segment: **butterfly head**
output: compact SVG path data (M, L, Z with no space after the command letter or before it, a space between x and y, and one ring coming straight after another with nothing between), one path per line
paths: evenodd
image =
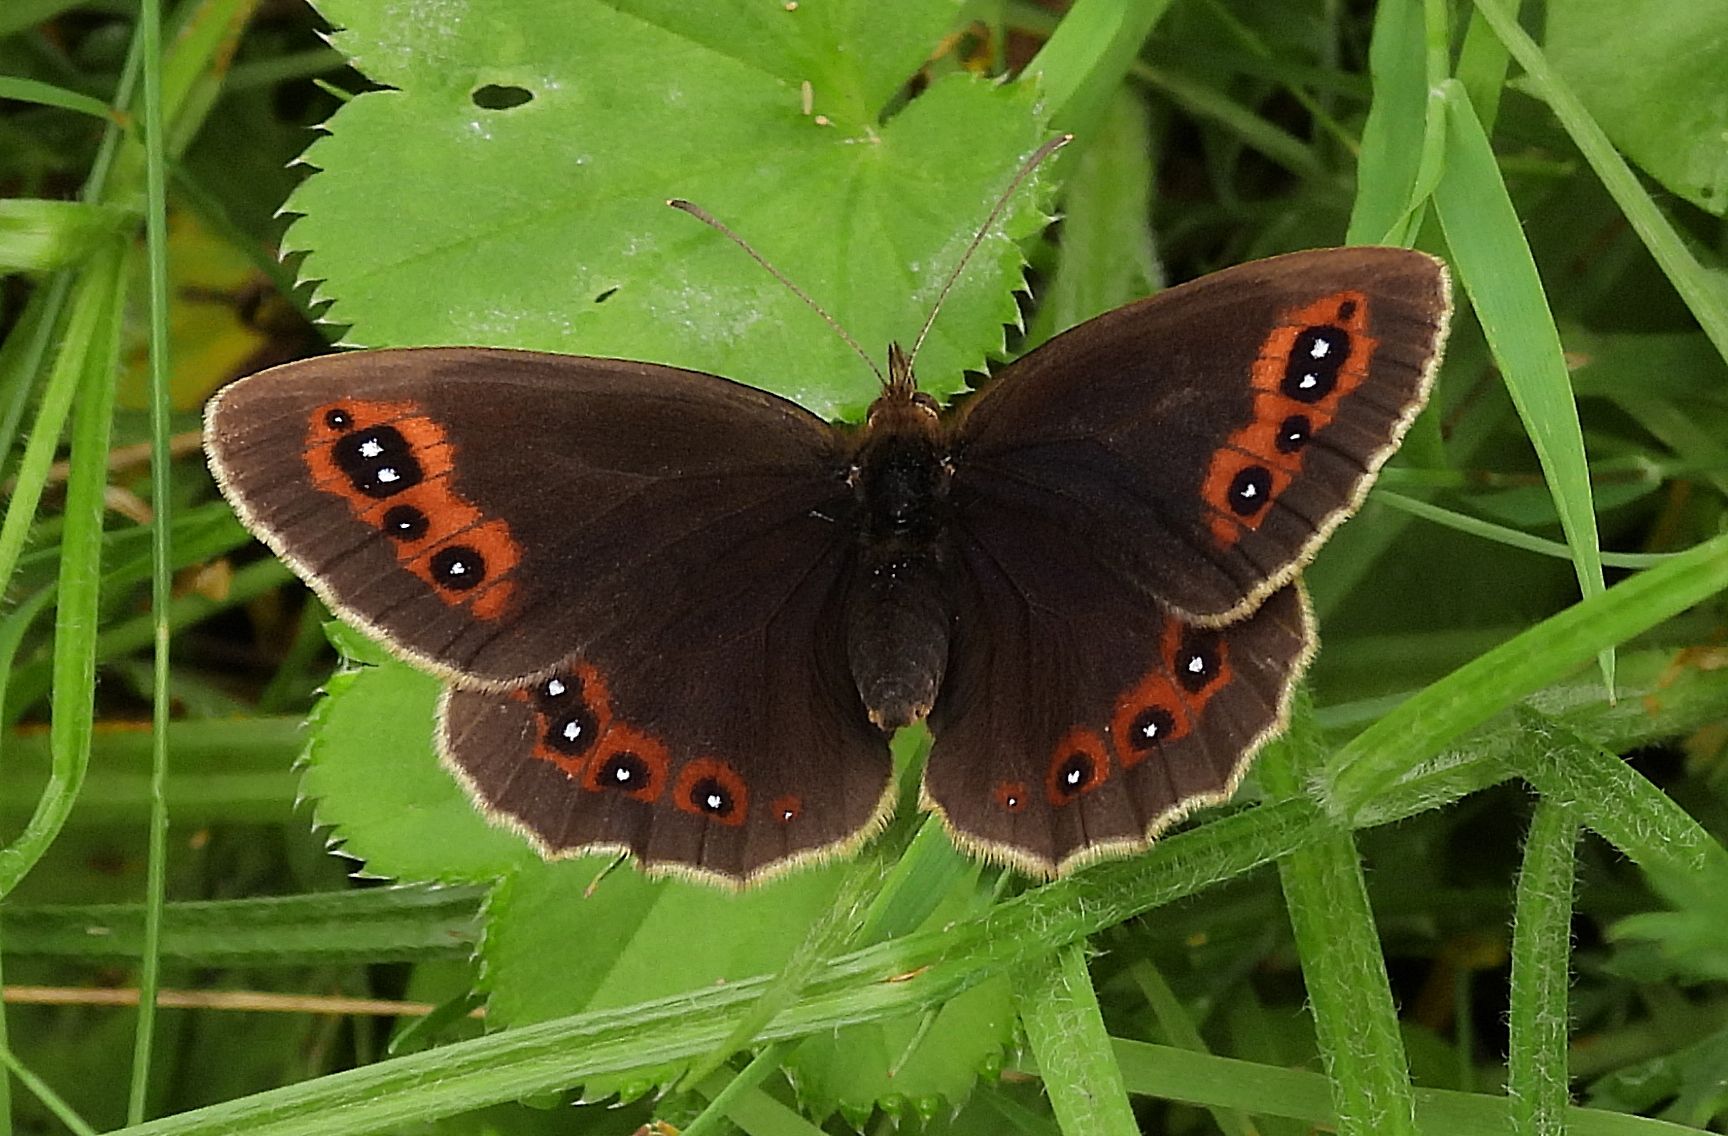
M870 407L866 420L868 428L875 431L909 428L921 432L932 431L940 416L940 405L934 397L918 390L911 357L898 343L891 343L888 352L888 370L883 382L883 393Z

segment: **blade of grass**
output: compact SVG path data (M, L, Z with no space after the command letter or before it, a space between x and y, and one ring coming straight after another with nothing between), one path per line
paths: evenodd
M1505 86L1511 56L1497 38L1479 10L1472 9L1459 53L1454 75L1462 85L1486 132L1491 135L1498 116L1500 100ZM1513 10L1515 16L1521 3L1515 0Z
M1573 560L1572 552L1566 545L1387 490L1377 488L1375 496L1381 503L1452 529L1511 547L1557 559ZM1600 558L1604 566L1633 569L1649 568L1672 558L1673 553L1622 553L1600 552Z
M1415 230L1403 231L1422 158L1422 148L1410 146L1410 139L1424 137L1428 88L1424 23L1416 0L1385 0L1376 7L1369 57L1374 94L1362 135L1357 192L1346 235L1346 244L1408 244Z
M1680 235L1579 100L1549 65L1545 56L1501 0L1474 0L1475 7L1526 73L1537 94L1545 100L1695 317L1719 353L1728 360L1728 288L1700 264Z
M1490 142L1461 84L1445 82L1447 166L1433 198L1455 267L1544 472L1573 560L1582 593L1587 600L1605 589L1588 463L1580 421L1559 337L1524 231L1498 167ZM1613 654L1606 647L1599 658L1606 683L1613 686Z
M1353 837L1347 830L1336 828L1279 861L1279 870L1321 1055L1341 1136L1417 1136L1408 1060ZM1323 749L1306 696L1299 697L1288 733L1261 756L1258 775L1268 792L1281 799L1296 799L1302 794L1306 769L1317 763Z
M75 1136L97 1136L97 1130L84 1121L68 1103L51 1089L47 1084L22 1064L8 1047L0 1044L0 1063Z
M1259 1115L1292 1118L1324 1131L1333 1124L1323 1076L1315 1073L1190 1052L1173 1047L1116 1038L1115 1046L1130 1092L1198 1105L1223 1104ZM1506 1099L1498 1096L1419 1088L1414 1091L1417 1118L1425 1136L1510 1136L1514 1132ZM1605 1110L1570 1106L1566 1113L1568 1136L1698 1136L1697 1128Z
M59 833L86 773L93 720L96 640L106 469L120 342L125 274L124 249L116 245L96 257L88 267L88 302L74 305L74 325L80 310L88 314L92 339L68 344L61 358L77 355L77 410L73 428L72 470L67 486L64 514L66 524L57 595L50 734L53 758L50 779L31 821L11 845L0 851L0 899L11 892ZM0 579L10 575L9 562Z
M1718 536L1543 621L1421 691L1336 751L1321 773L1316 788L1332 815L1351 819L1401 777L1481 723L1597 655L1604 648L1629 639L1728 587L1728 536Z
M169 903L162 954L188 966L219 968L272 968L306 966L352 966L391 961L463 960L470 956L479 938L483 887L398 885L355 891L322 893L276 898ZM143 911L140 904L8 905L0 915L9 954L100 962L137 960L143 952Z
M143 952L127 1114L128 1124L144 1120L156 1023L156 996L160 985L162 924L166 885L167 831L168 726L171 708L170 606L172 598L172 456L168 445L171 428L166 201L166 127L163 102L162 0L141 0L137 33L143 40L143 114L146 196L145 225L149 288L149 333L152 525L152 747Z
M1140 1130L1134 1116L1087 967L1085 943L1077 942L1022 970L1016 986L1016 1005L1048 1098L1062 1131L1071 1136L1137 1136Z
M769 988L718 1047L695 1064L679 1081L679 1091L686 1091L715 1074L732 1055L749 1045L759 1031L793 1003L824 961L850 944L863 924L868 905L883 884L883 865L877 855L858 856L847 871L830 907L810 927ZM713 1124L721 1114L716 1100L691 1128L701 1130L704 1116Z
M1174 69L1140 65L1133 70L1135 77L1153 87L1196 118L1209 120L1224 128L1249 147L1301 177L1316 181L1328 181L1330 172L1311 147L1299 138L1231 98L1211 84L1200 81Z
M1171 5L1172 0L1142 0L1131 5L1116 0L1078 0L1066 11L1057 27L1024 70L1023 80L1038 84L1048 108L1051 129L1090 137L1154 27ZM1059 168L1074 160L1073 154L1058 154L1053 163Z
M731 1129L735 1111L760 1094L756 1091L762 1082L782 1064L790 1050L790 1043L778 1041L766 1046L752 1058L743 1070L736 1073L716 1069L692 1090L708 1097L708 1105L681 1131L680 1136L715 1136ZM715 1051L732 1049L729 1038ZM689 1085L687 1074L680 1084ZM742 1030L735 1028L732 1036L737 1036ZM704 1058L701 1064L708 1064L710 1059ZM751 1035L758 1031L758 1027L751 1030Z
M1530 826L1516 892L1511 958L1507 1092L1514 1132L1522 1136L1562 1136L1566 1130L1566 1108L1570 1104L1567 1059L1569 964L1574 872L1574 850L1579 828L1571 807L1543 799L1538 805Z
M87 265L74 285L70 311L59 352L42 394L0 527L0 592L10 584L17 562L43 492L54 456L95 346L114 303L116 258L110 249ZM97 468L104 468L104 460L98 459Z
M710 1098L709 1110L680 1132L680 1136L702 1136L707 1129L703 1117L711 1113L729 1115L746 1132L754 1136L822 1136L824 1131L767 1093L754 1088L777 1064L777 1058L786 1047L784 1043L775 1043L763 1051L738 1075L723 1083L719 1076L709 1078L696 1090Z
M234 573L222 598L214 599L193 592L175 597L168 608L170 625L175 631L195 624L219 612L229 610L294 581L293 572L274 558L255 562ZM133 653L149 645L154 638L154 616L145 614L115 624L99 633L96 646L98 661ZM13 676L7 704L4 708L5 721L12 721L46 692L49 685L49 671L43 666L31 662L19 666Z
M25 198L0 199L0 274L49 272L74 267L88 260L95 250L130 228L135 218L128 211L104 204Z
M9 479L9 461L20 424L36 389L36 382L48 353L75 274L69 271L54 274L48 283L35 289L0 350L0 390L7 391L7 400L0 414L0 483Z
M107 104L91 96L38 80L14 76L0 76L0 98L54 107L92 116L124 126L126 118Z
M1129 974L1149 1004L1168 1042L1190 1052L1210 1053L1208 1048L1185 1008L1156 965L1148 958L1142 957L1129 965ZM1224 1136L1256 1136L1255 1128L1241 1110L1209 1105L1213 1121Z

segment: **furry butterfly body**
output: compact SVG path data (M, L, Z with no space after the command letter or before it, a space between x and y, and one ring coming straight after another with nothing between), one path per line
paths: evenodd
M888 736L922 718L934 733L922 794L962 846L1041 875L1142 846L1191 808L1229 796L1261 744L1279 729L1314 638L1296 574L1362 496L1427 396L1451 309L1443 265L1405 249L1343 249L1294 254L1217 273L1084 323L1009 366L954 412L917 392L907 361L892 351L888 384L861 427L832 426L784 399L712 376L643 363L463 347L362 352L295 363L235 383L209 409L206 447L220 485L247 522L341 614L445 679L438 750L481 807L552 855L624 849L649 866L738 884L852 845L883 823L893 802Z

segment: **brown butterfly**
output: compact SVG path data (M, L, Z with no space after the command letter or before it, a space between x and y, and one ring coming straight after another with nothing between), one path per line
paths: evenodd
M217 481L247 524L343 616L446 680L437 738L441 756L489 816L518 830L547 856L625 849L649 867L738 884L853 846L884 824L894 800L888 736L926 717L933 735L922 791L960 846L1041 876L1137 848L1193 808L1229 797L1261 743L1278 731L1315 639L1296 573L1357 504L1425 401L1451 313L1443 263L1407 249L1355 248L1290 254L1213 274L1086 322L1013 363L952 413L918 391L906 356L891 348L888 380L862 427L829 424L785 399L717 377L648 363L478 348L380 350L313 359L264 372L226 388L208 411L206 445Z

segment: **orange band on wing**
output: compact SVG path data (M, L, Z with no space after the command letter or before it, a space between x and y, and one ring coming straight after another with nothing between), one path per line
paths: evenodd
M506 520L489 516L456 491L454 473L458 454L443 428L415 403L342 400L316 407L310 415L303 457L314 488L343 499L356 519L382 533L391 540L398 562L430 587L432 594L451 606L463 606L478 619L495 620L507 613L515 588L510 578L521 559L521 548Z
M1210 531L1221 546L1231 547L1243 533L1257 528L1272 504L1300 472L1308 442L1335 419L1342 404L1365 380L1377 341L1367 335L1369 319L1367 294L1358 291L1343 291L1284 312L1264 342L1252 367L1253 418L1230 435L1214 454L1201 488L1211 516Z

